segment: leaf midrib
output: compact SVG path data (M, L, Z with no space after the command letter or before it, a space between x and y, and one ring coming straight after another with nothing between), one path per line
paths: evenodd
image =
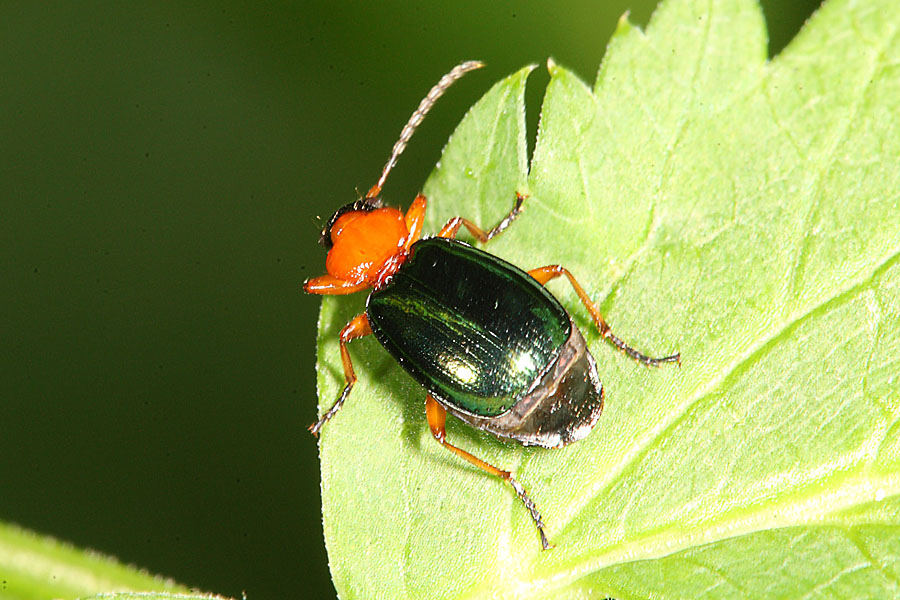
M647 454L662 437L682 420L693 406L717 390L730 377L759 359L782 339L784 333L803 321L829 309L863 292L882 273L900 262L900 246L897 246L874 267L863 276L847 285L842 291L792 316L771 329L768 335L759 337L746 351L698 389L678 410L672 412L667 419L651 430L643 443L632 446L632 451L623 455L623 460L607 471L608 477L578 499L584 499L563 517L560 530L564 530L571 526L573 522L585 507L609 491L614 484L630 469L635 467L639 460Z
M900 474L877 477L861 469L851 473L839 473L837 477L825 478L826 483L839 478L838 484L824 487L821 480L814 480L776 504L766 503L763 510L739 508L721 513L719 518L702 522L701 527L686 528L680 523L673 523L650 534L641 536L609 547L606 551L578 562L545 578L536 578L527 582L529 586L547 591L563 587L576 580L606 568L635 561L655 559L677 553L688 548L702 546L762 531L791 527L836 527L850 531L857 525L851 519L839 517L843 511L876 501L887 502L900 497ZM875 489L883 493L879 500L875 500ZM871 519L862 524L872 525Z

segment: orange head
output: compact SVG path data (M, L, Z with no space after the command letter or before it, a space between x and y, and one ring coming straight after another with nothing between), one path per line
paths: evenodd
M348 204L336 211L322 231L320 242L328 252L326 267L328 274L307 280L303 288L309 293L334 295L352 293L370 287L378 288L386 283L407 258L409 246L419 238L425 211L425 197L420 195L405 215L397 209L383 207L379 195L388 175L416 129L437 100L451 84L469 71L482 67L483 63L476 61L467 61L456 66L435 85L421 102L404 127L378 180L364 198Z
M403 213L395 208L380 206L380 202L367 199L346 205L335 212L324 229L320 241L327 248L326 270L330 276L352 283L368 283L373 286L384 265L399 255L403 255L409 234Z

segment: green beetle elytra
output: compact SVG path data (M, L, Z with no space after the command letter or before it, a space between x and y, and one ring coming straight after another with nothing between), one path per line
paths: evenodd
M371 289L365 311L350 321L340 332L340 349L346 384L339 398L309 429L315 434L339 411L357 380L348 349L349 341L371 334L426 391L426 415L433 437L447 449L485 471L507 481L530 512L545 550L550 547L539 511L519 482L508 473L447 442L445 428L447 411L475 428L525 444L557 449L587 436L602 414L604 394L594 360L569 314L544 285L554 278L566 276L604 338L632 358L648 366L680 361L680 353L653 359L633 349L612 333L599 311L572 274L559 264L525 271L497 257L454 239L463 225L482 244L503 231L520 214L524 197L518 194L512 211L488 232L462 217L453 218L433 237L421 237L427 199L420 194L406 212L383 206L380 194L384 182L417 127L437 99L456 80L483 64L472 60L456 66L432 88L406 124L379 179L364 198L339 208L324 227L320 240L327 250L326 275L307 280L303 289L311 294L340 295Z

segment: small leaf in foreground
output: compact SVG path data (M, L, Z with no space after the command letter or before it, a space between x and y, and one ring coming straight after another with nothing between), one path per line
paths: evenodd
M145 590L172 593L186 592L187 588L173 582L124 565L111 558L92 551L82 550L48 537L39 535L12 525L0 523L0 600L22 600L73 599L112 590L127 591Z
M227 598L218 595L154 592L124 592L120 593L106 593L81 599L82 600L228 600Z

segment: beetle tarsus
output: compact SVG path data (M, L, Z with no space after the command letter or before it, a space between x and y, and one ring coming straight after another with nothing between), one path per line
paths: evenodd
M519 216L523 209L523 201L527 196L517 192L513 209L493 228L485 234L485 240L479 240L485 242L502 232Z
M543 550L547 550L555 547L550 544L544 529L545 527L540 514L536 506L520 483L508 473L506 478L513 488L518 496L530 513L537 529L539 533Z
M658 367L665 363L676 362L680 368L681 360L680 353L658 358L650 357L640 352L629 346L623 341L612 333L607 326L605 330L601 329L601 334L613 344L617 348L631 358L649 367Z
M460 227L465 226L469 233L481 243L485 243L502 232L516 219L523 209L523 201L528 196L516 193L516 200L512 209L499 223L489 230L485 231L476 224L462 217L458 216L451 218L444 226L437 235L437 237L455 239Z
M334 416L342 406L349 394L355 381L350 381L345 386L340 397L330 409L315 423L311 425L308 429L314 436L318 437L319 432L326 422Z

